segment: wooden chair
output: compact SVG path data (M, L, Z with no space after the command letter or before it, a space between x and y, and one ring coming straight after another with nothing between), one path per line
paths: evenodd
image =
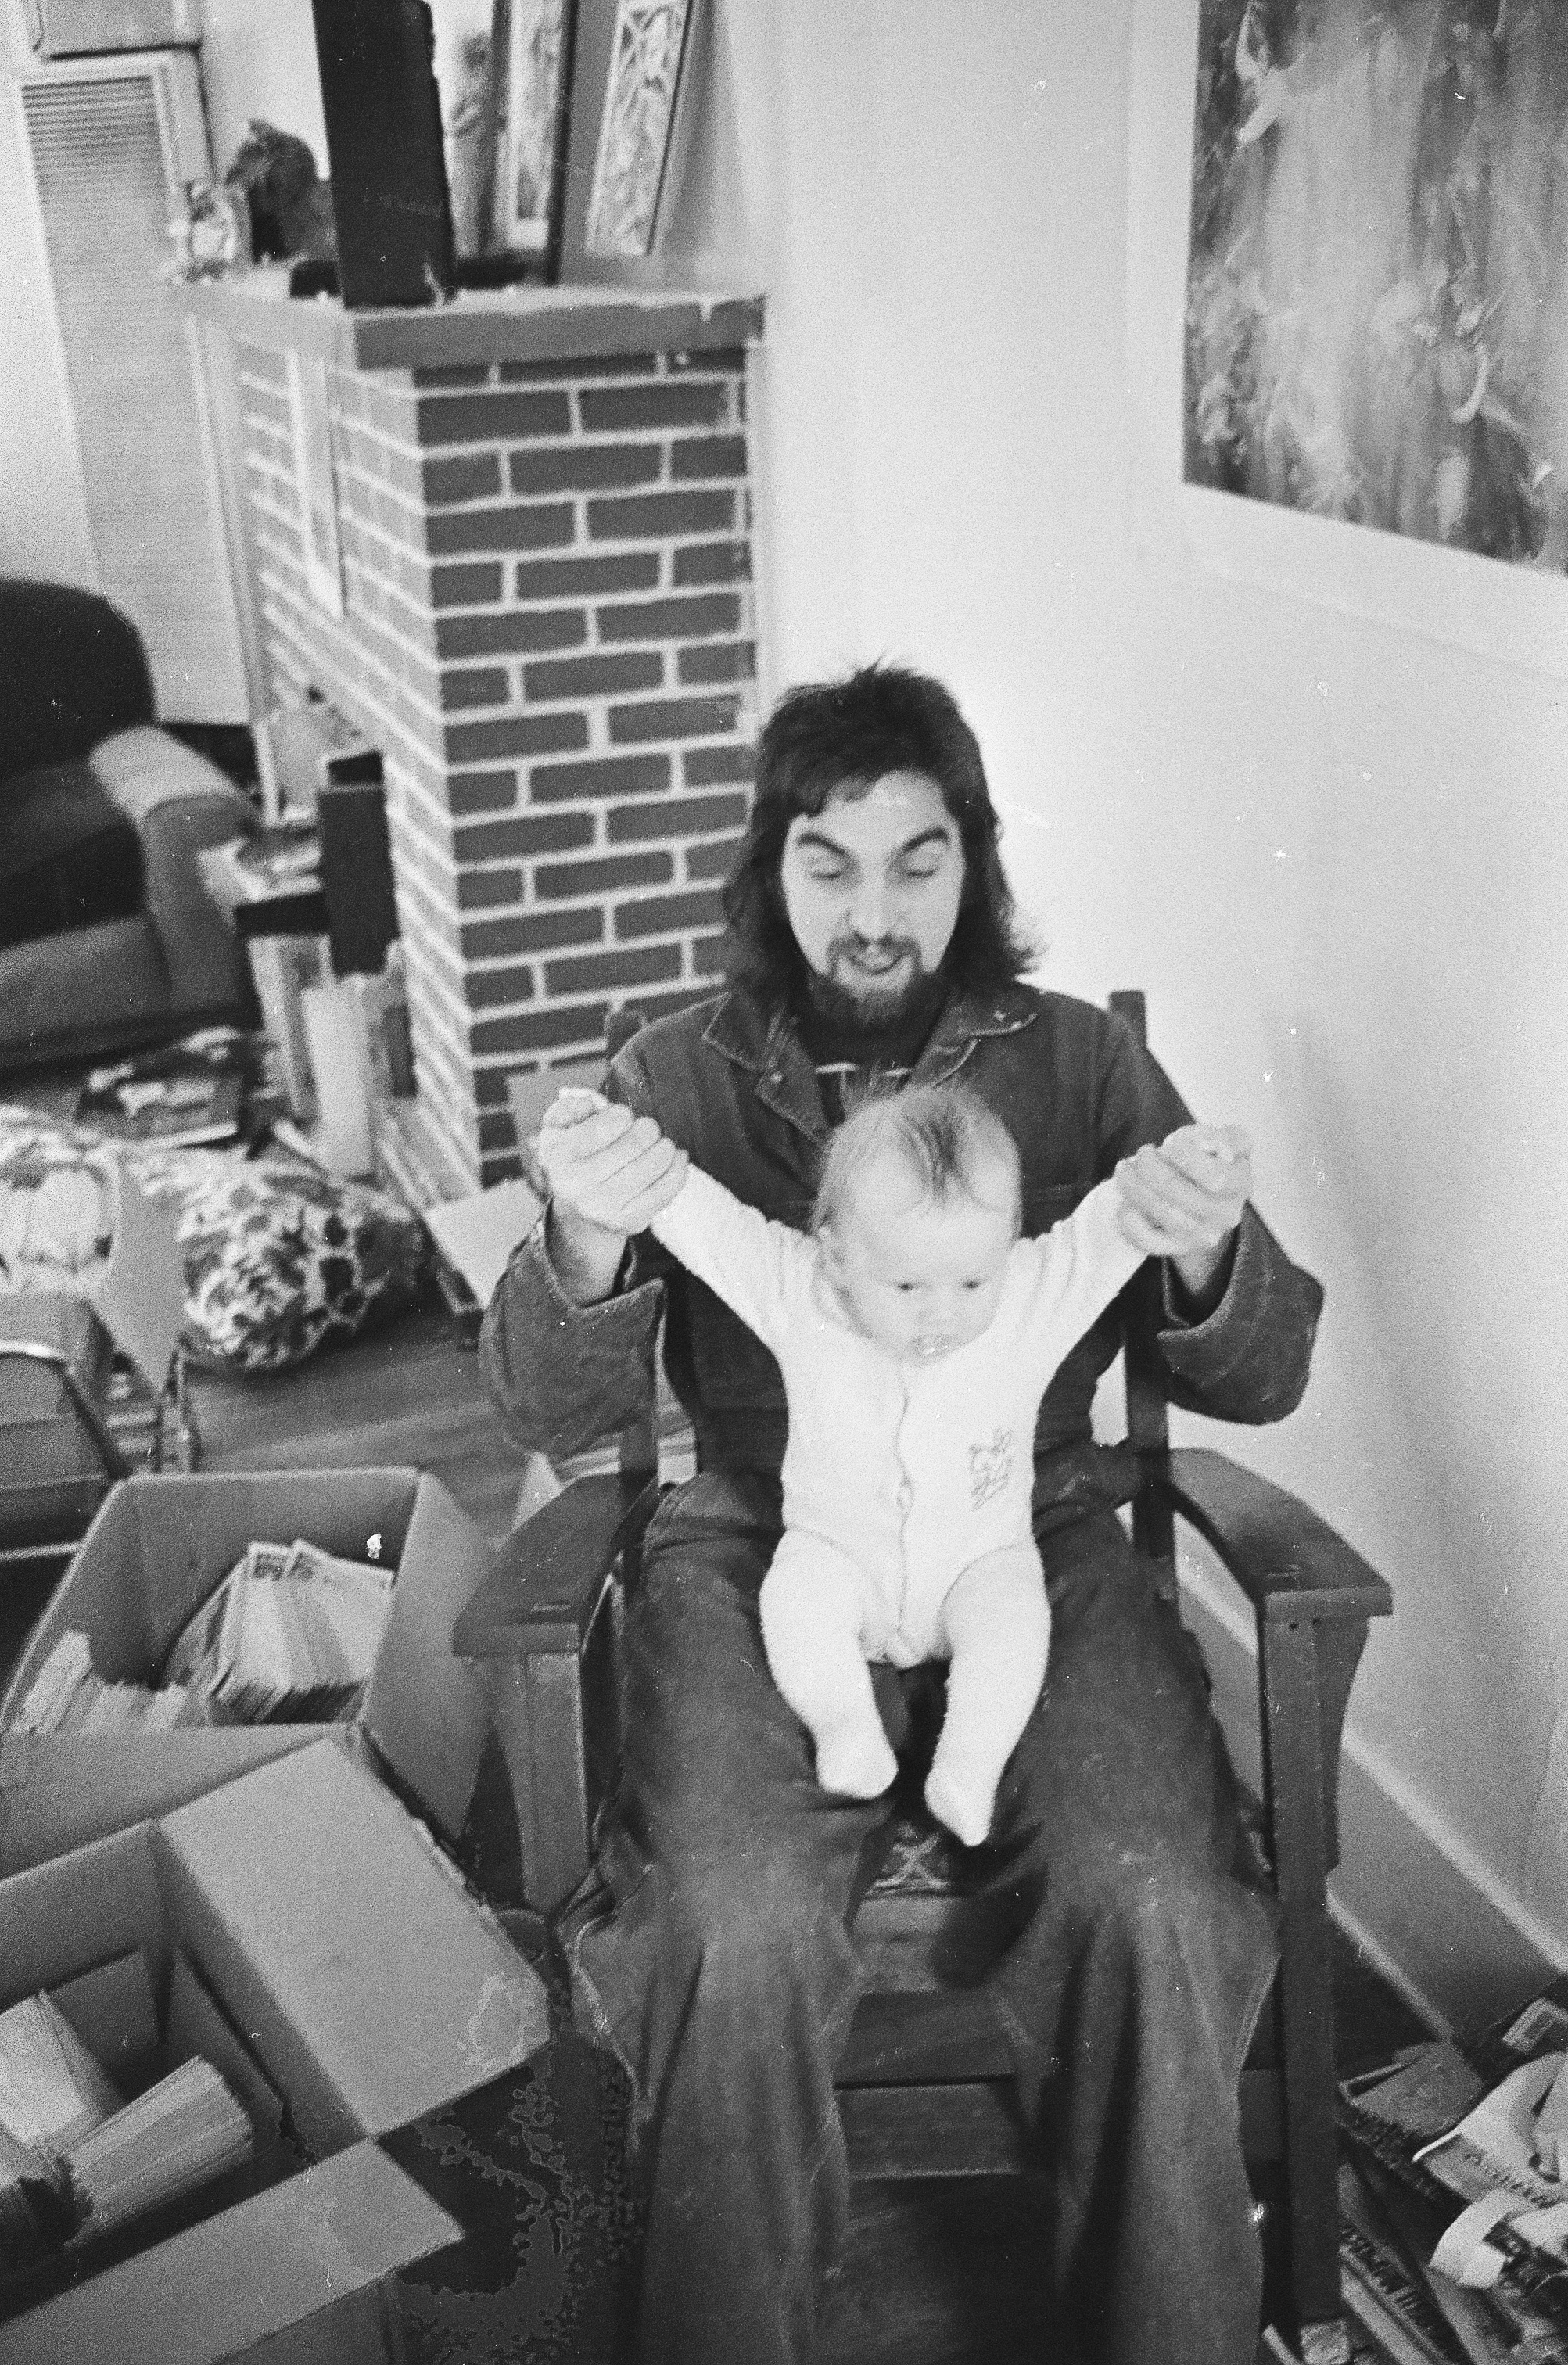
M1243 2141L1255 2180L1282 2187L1282 2224L1271 2228L1282 2267L1282 2308L1307 2357L1341 2357L1331 1969L1325 1876L1338 1859L1338 1765L1348 1697L1372 1619L1393 1609L1389 1586L1332 1529L1295 1497L1209 1449L1171 1450L1152 1328L1159 1317L1159 1272L1148 1267L1131 1292L1124 1348L1129 1429L1142 1481L1131 1515L1134 1545L1160 1565L1159 1586L1176 1599L1175 1523L1180 1517L1206 1540L1251 1604L1257 1632L1263 1796L1255 1804L1255 1833L1278 1895L1282 1944L1281 1970L1240 2084ZM484 1672L516 1808L524 1903L545 1922L573 1892L589 1866L596 1814L614 1784L623 1599L660 1487L651 1423L622 1435L617 1470L577 1478L514 1530L501 1549L497 1571L457 1621L454 1648ZM896 1818L890 1853L852 1924L868 1978L837 2087L854 2173L885 2178L1018 2172L1031 2165L1029 2140L1014 2106L1010 2056L982 1990L943 1988L932 1966L964 1947L967 1904L957 1855L922 1810ZM1115 994L1111 1005L1143 1035L1143 995Z

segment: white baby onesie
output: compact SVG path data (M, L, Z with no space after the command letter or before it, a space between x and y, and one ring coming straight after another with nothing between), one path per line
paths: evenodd
M789 1531L815 1535L854 1561L879 1595L886 1614L867 1636L868 1654L907 1667L933 1656L942 1601L958 1573L984 1552L1029 1542L1034 1439L1039 1400L1060 1362L1144 1260L1120 1231L1117 1185L1103 1182L1047 1235L1014 1242L997 1313L979 1339L934 1362L898 1358L855 1329L838 1302L818 1242L748 1207L694 1166L678 1195L650 1227L668 1250L741 1317L777 1357L784 1381L790 1420L782 1471L784 1523Z

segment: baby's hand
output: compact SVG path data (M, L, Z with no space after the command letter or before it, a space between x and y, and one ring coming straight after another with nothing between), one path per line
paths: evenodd
M611 1105L604 1095L595 1091L578 1087L561 1088L542 1120L544 1126L566 1126L579 1122L598 1110Z
M1193 1123L1171 1133L1159 1146L1146 1145L1115 1170L1123 1194L1122 1227L1132 1244L1149 1255L1180 1259L1215 1251L1238 1225L1252 1186L1250 1138L1240 1128Z

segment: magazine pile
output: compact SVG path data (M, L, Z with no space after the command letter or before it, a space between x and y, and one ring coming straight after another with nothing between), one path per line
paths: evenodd
M252 2120L216 2068L203 2057L191 2057L128 2102L50 1996L39 1992L0 2012L0 2276L112 2229L241 2165L252 2153Z
M1383 2365L1568 2365L1568 1978L1563 1976L1519 2010L1466 2043L1437 2038L1402 2050L1392 2061L1344 2082L1339 2089L1341 2270L1347 2317L1361 2353Z
M175 1638L157 1685L106 1680L94 1670L88 1637L72 1630L62 1635L30 1687L10 1730L17 1733L152 1732L239 1724L349 1721L356 1715L385 1627L395 1572L386 1566L346 1560L299 1538L288 1545L254 1540Z

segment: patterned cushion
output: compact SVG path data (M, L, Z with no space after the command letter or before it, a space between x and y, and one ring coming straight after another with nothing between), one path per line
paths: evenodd
M27 1194L56 1213L71 1213L63 1184L99 1173L110 1155L124 1155L146 1194L175 1202L185 1270L185 1344L195 1360L231 1369L274 1372L297 1364L328 1341L353 1339L373 1314L409 1303L423 1273L427 1240L418 1218L391 1195L370 1185L330 1176L302 1160L209 1149L110 1151L84 1127L49 1125L26 1109L0 1105L0 1218L11 1207L11 1233L30 1247L46 1244L51 1258L0 1256L0 1287L86 1289L106 1247L84 1216L73 1245L62 1223L21 1225L17 1204Z
M173 1197L180 1208L179 1237L185 1254L185 1344L198 1360L248 1371L279 1370L297 1364L327 1342L355 1338L373 1312L407 1305L417 1288L427 1251L423 1227L399 1201L371 1185L332 1178L301 1160L246 1160L233 1152L184 1151L138 1154L137 1177L151 1197Z

